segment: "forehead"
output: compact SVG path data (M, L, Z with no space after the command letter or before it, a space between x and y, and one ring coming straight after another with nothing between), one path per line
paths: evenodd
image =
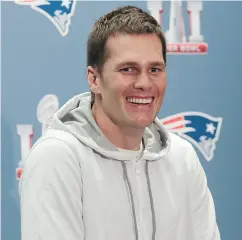
M107 61L111 62L114 64L120 62L129 61L127 62L147 63L151 62L160 61L164 62L162 50L162 46L160 38L155 34L117 34L109 37L106 44L106 49L108 57Z

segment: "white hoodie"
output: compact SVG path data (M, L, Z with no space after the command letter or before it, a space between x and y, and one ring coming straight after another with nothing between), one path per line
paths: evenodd
M220 236L216 221L214 202L208 187L204 171L191 144L177 136L167 132L158 119L145 130L143 141L143 149L137 152L120 150L108 141L96 124L92 116L90 108L90 93L85 93L75 97L69 101L54 115L52 123L47 131L33 146L24 167L20 182L21 212L21 240L143 240L220 240Z

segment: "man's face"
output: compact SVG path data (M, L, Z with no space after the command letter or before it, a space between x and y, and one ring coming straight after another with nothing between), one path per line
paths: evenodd
M96 101L100 101L98 105L106 116L113 122L121 127L141 128L141 130L153 122L161 106L166 87L166 78L165 65L162 53L162 47L160 39L155 34L143 35L118 35L110 37L107 42L106 45L108 52L108 57L104 64L102 73L97 83L98 93L96 96Z

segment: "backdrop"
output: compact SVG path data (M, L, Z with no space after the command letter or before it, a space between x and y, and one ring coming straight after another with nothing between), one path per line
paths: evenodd
M197 1L193 2L181 1L173 2L157 1L153 2L143 1L128 2L110 1L103 2L66 0L60 1L32 0L2 3L2 151L2 240L20 240L20 219L19 210L18 179L22 163L30 148L48 124L49 119L56 110L72 96L88 90L85 74L86 68L86 43L88 34L94 22L102 15L114 8L128 4L137 6L151 13L160 23L166 34L168 42L168 86L163 106L158 116L161 120L170 130L182 136L193 144L199 156L207 175L209 186L213 195L216 207L218 223L223 240L237 240L242 239L242 205L241 142L242 126L239 122L242 118L241 84L242 76L242 2Z

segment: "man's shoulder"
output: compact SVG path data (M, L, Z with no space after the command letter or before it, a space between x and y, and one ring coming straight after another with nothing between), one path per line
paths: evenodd
M190 168L189 166L195 162L193 161L197 161L197 156L194 148L190 142L178 135L173 133L169 133L170 143L170 148L166 157L171 166L172 166L176 169L183 170L181 171L186 171Z
M51 158L52 163L54 160L57 156L60 162L63 157L68 155L70 160L71 159L72 159L79 162L80 160L80 156L83 156L84 152L85 149L83 144L76 138L70 133L66 131L54 129L50 129L45 132L35 143L32 147L27 159L27 160L33 158L31 157L36 155L36 154L42 158L48 158L52 156L56 156L54 157Z
M172 151L176 151L174 152L179 151L181 153L185 153L193 148L192 144L188 141L180 136L174 133L170 132L167 134L169 134L170 140L170 150Z
M39 138L32 147L28 155L24 160L22 166L22 173L20 179L20 192L25 183L31 182L31 184L35 184L36 186L40 187L41 184L52 184L52 182L55 182L56 186L61 187L61 182L65 180L65 181L72 176L76 176L80 175L81 165L81 158L75 154L74 147L70 143L72 138L68 137L68 135L62 133L59 137L57 133L53 134L46 133ZM72 143L74 143L73 139Z
M69 148L73 148L73 147L78 145L78 148L81 143L75 136L67 131L59 129L48 129L37 141L34 145L38 145L44 142L49 141L49 142L54 141L56 142L57 146L60 145L64 144L68 146Z

